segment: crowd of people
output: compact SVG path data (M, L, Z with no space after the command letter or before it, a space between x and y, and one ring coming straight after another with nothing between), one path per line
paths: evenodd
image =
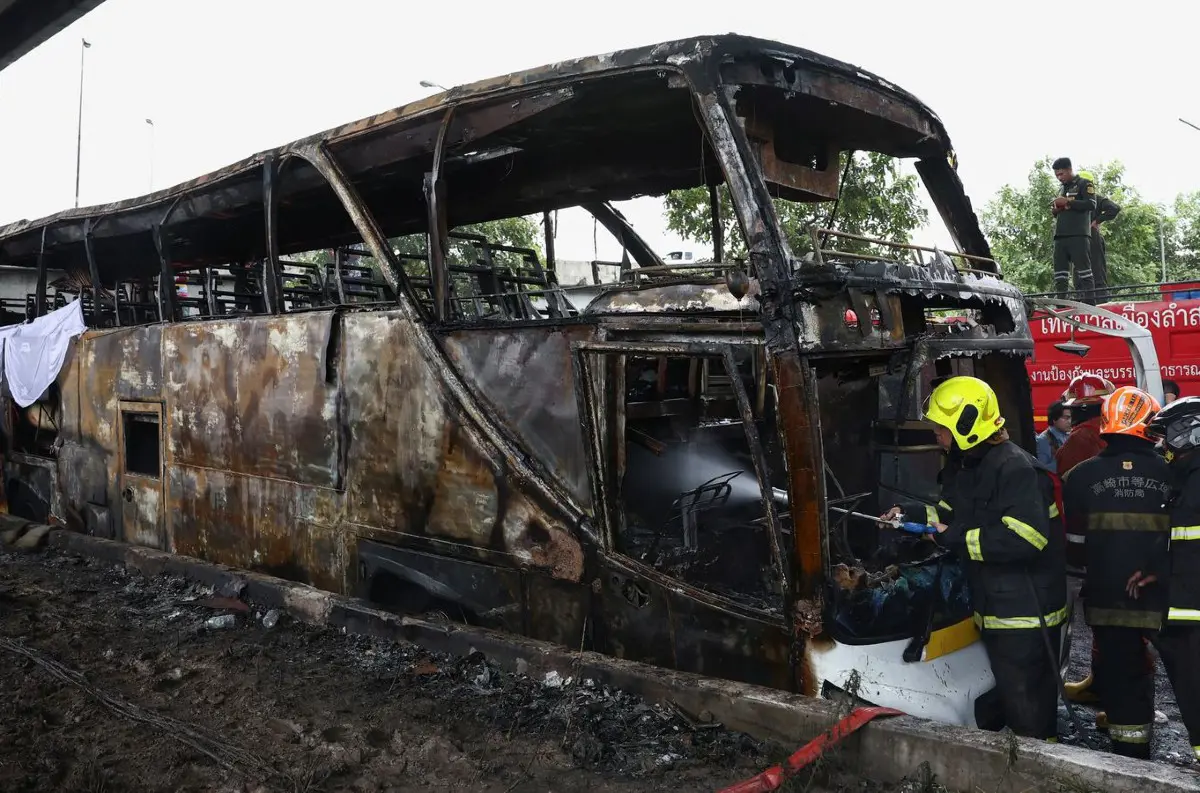
M1179 398L1178 386L1166 383L1164 408L1148 393L1133 387L1116 388L1104 378L1089 373L1075 378L1049 413L1050 427L1038 437L1038 456L1031 455L1010 440L995 392L982 379L954 376L934 386L924 411L946 453L937 504L895 504L880 520L893 523L902 514L925 514L930 538L956 551L967 567L972 604L1010 728L1019 735L1051 741L1058 739L1059 658L1071 613L1067 585L1068 564L1082 571L1084 616L1093 633L1091 674L1064 687L1070 699L1100 702L1097 726L1108 731L1117 755L1148 758L1154 725L1154 664L1148 648L1153 644L1162 660L1196 756L1200 761L1200 667L1188 660L1200 657L1200 496L1200 397Z

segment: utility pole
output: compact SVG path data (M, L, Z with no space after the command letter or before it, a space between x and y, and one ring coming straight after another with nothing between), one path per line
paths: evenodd
M80 81L77 133L77 155L75 189L75 208L79 208L80 192L81 151L82 133L82 124L85 56L86 50L92 45L85 39L81 39Z
M149 128L149 190L153 192L154 174L154 139L155 127L152 119L146 117L145 122Z

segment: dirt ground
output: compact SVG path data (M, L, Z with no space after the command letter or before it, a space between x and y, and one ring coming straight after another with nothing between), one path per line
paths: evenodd
M513 791L715 791L775 763L794 748L762 744L745 735L695 723L669 710L582 680L536 679L500 672L480 656L449 659L406 645L312 628L171 577L147 579L104 563L51 552L0 556L0 791L23 791L221 791L229 793L452 790L509 793ZM1165 677L1159 685L1159 707L1170 719L1155 739L1155 758L1188 764L1188 745ZM840 776L842 791L939 790L918 778L895 787ZM1083 670L1090 638L1080 620L1074 653L1076 674ZM1091 728L1079 742L1105 750L1108 739ZM799 779L787 789L828 790Z
M714 790L757 773L780 755L746 736L717 728L692 729L676 714L614 690L503 674L478 657L457 659L432 656L417 648L310 628L275 614L241 610L178 578L145 579L105 564L52 553L0 555L0 791L292 791L595 791Z

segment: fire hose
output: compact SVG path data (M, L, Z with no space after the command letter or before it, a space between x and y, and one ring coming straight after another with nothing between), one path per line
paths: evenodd
M782 763L767 769L753 777L722 789L717 793L764 793L778 789L788 780L819 759L824 752L876 718L905 715L900 711L891 708L870 706L857 708L847 716L836 723L827 731L800 748Z

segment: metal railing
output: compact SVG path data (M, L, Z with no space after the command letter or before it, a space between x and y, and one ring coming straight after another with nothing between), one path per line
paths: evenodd
M808 231L813 247L814 257L818 263L824 264L826 255L836 258L869 261L894 262L902 261L905 253L910 261L919 266L930 266L931 262L926 261L924 254L941 255L948 257L954 265L957 271L984 276L1001 277L1000 265L994 259L931 247L893 241L829 229L810 227ZM890 257L841 250L823 246L822 240L829 237L835 237L867 243L893 249L902 252L902 256ZM992 270L972 268L954 263L955 259L990 265Z
M710 278L721 278L724 272L742 265L735 263L710 262L696 262L685 264L658 265L647 267L633 267L622 274L622 279L632 281L635 285L642 279L652 280L656 277L663 278L673 276L685 276L687 272L711 271L712 275L703 277Z

